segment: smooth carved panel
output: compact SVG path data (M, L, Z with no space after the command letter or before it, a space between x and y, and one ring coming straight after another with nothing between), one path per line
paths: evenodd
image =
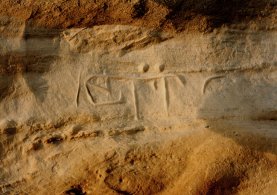
M249 73L239 72L241 73L231 73L224 75L218 75L209 77L205 82L203 88L203 101L198 113L200 118L222 118L226 119L239 118L249 118L257 120L263 119L266 115L269 118L275 118L275 114L271 113L276 113L277 107L276 96L277 98L277 88L276 81L274 84L274 71L270 70L264 70L263 75L259 72L251 72L251 77Z
M171 94L168 87L171 82L178 84L174 90L184 91L185 79L184 75L174 74L157 74L149 73L132 75L108 74L102 73L104 74L93 74L88 76L84 79L80 77L79 86L76 97L76 104L78 108L81 103L81 99L90 104L92 108L99 109L104 106L116 106L121 107L117 110L123 109L131 111L134 120L142 120L146 118L155 118L168 117L170 114L170 105L174 105L174 102L169 103Z
M150 119L148 118L164 117L168 115L167 110L168 105L167 104L166 92L165 83L165 79L163 78L157 78L159 79L149 80L138 80L134 82L135 88L135 92L137 105L137 110L138 118L142 119L146 118Z
M159 73L149 72L149 66L145 66L141 72L135 73L126 73L114 72L113 74L104 72L102 73L89 73L89 71L80 77L80 83L77 95L77 106L82 105L80 109L84 108L101 116L105 116L110 114L113 118L121 118L123 114L127 117L133 120L161 120L178 117L187 119L200 118L226 118L243 117L258 118L268 111L273 112L277 111L276 96L276 85L274 85L276 78L276 71L269 70L265 69L264 75L256 73L249 77L247 70L239 72L232 71L221 73L199 73L165 72L162 68Z

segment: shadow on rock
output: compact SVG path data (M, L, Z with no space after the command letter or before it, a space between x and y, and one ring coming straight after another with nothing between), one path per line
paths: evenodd
M23 78L28 88L35 96L38 101L43 102L47 94L48 89L48 85L47 81L43 78L44 74L48 72L52 63L58 59L59 47L59 32L54 30L41 29L37 29L26 27L25 28L24 34L19 47L13 50L5 52L6 53L2 52L0 60L0 101L13 94L17 93L18 87L23 84L19 82L18 78ZM8 40L13 44L12 39Z
M202 24L207 28L213 29L221 26L233 24L243 23L245 24L258 18L268 17L276 8L276 2L265 1L251 0L247 1L235 0L204 0L206 1L198 0L159 0L153 0L168 7L172 11L168 14L167 19L178 29L183 29L187 23L186 21L192 21L197 18L201 18L198 24L197 24L200 29ZM206 24L204 24L204 20L206 20ZM201 30L207 30L206 28Z
M239 72L228 73L223 77L211 81L207 86L202 105L198 111L198 117L205 120L208 128L215 132L232 139L239 144L254 150L265 152L269 152L277 154L277 133L277 105L276 101L277 95L277 89L276 70L264 68L266 69L247 72L243 71Z

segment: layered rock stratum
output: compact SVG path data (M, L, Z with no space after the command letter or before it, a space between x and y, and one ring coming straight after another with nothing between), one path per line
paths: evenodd
M0 5L0 194L186 194L190 195L219 194L273 195L277 193L277 7L277 0L171 0L16 0L1 0Z

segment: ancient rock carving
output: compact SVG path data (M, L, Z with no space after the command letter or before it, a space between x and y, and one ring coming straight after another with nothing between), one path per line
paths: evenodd
M85 89L87 97L90 103L94 106L114 105L121 104L125 103L125 99L129 97L123 97L122 91L116 91L112 89L111 82L126 80L131 82L127 82L131 85L132 91L133 97L132 97L134 105L135 114L134 119L138 121L141 117L139 115L139 102L138 98L137 85L135 81L141 80L146 81L162 79L164 84L164 94L160 95L164 97L164 104L166 111L167 115L169 115L168 109L169 105L169 95L170 97L168 86L169 78L173 78L178 80L183 87L185 84L185 78L183 74L167 73L168 74L158 73L137 74L133 75L107 74L96 74L88 77L85 82ZM79 103L80 89L81 85L79 85L76 101L78 107Z
M89 78L86 82L86 89L89 101L95 106L109 105L118 104L124 103L121 90L119 93L119 96L116 98L113 97L111 86L110 84L112 77L104 75L99 75L97 76L93 76ZM97 97L90 91L93 89L98 93L96 94L100 94L100 99L99 96L97 100Z
M224 75L217 75L210 77L207 79L206 80L203 86L202 93L205 94L206 90L207 87L209 83L213 80L223 78L226 76Z

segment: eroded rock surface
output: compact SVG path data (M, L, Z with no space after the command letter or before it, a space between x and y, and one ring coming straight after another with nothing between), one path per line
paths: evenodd
M277 194L277 60L276 1L214 1L160 1L156 0L122 1L89 1L85 0L67 1L15 1L3 0L0 4L0 120L0 194L193 194Z

